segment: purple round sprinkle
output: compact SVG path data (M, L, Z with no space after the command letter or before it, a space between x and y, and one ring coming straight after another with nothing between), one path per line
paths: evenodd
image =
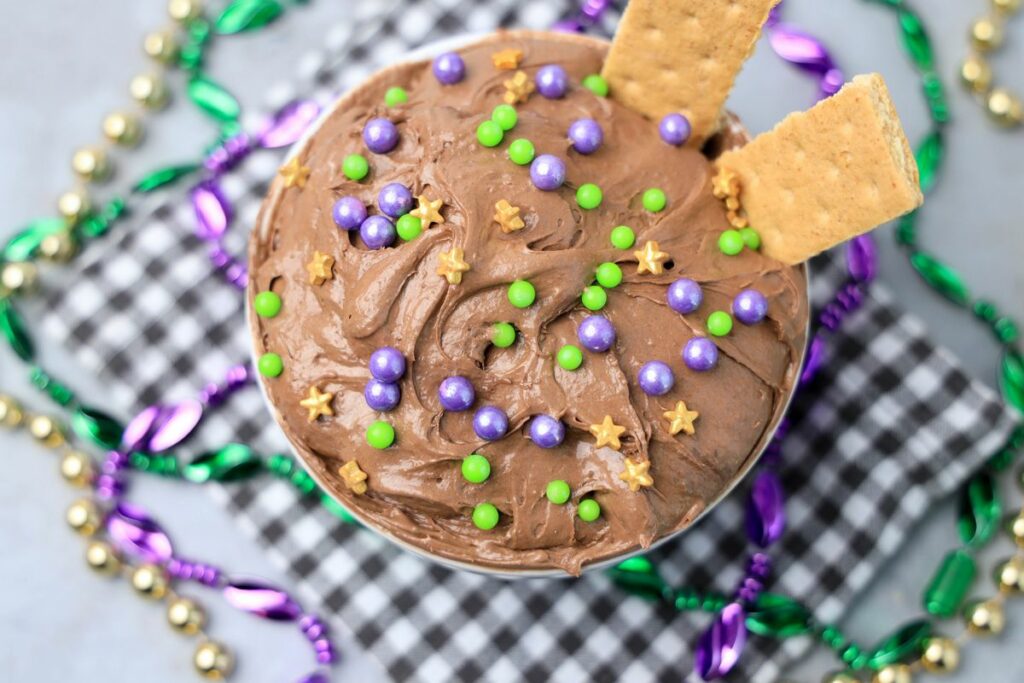
M581 343L586 349L596 352L604 352L609 350L615 342L616 332L611 322L606 317L595 315L587 318L581 323L578 329L578 337Z
M719 353L716 345L709 339L705 337L695 337L688 341L683 350L682 356L685 363L690 369L701 372L707 371L715 367L717 363Z
M687 117L678 113L672 113L663 117L659 125L659 132L662 140L669 144L677 146L683 145L689 140L691 133L691 125Z
M389 411L395 408L399 404L401 396L401 391L398 384L386 382L373 378L367 382L364 391L364 395L367 405L372 409L376 411Z
M353 196L346 196L338 199L335 203L332 212L333 219L337 226L342 229L351 231L359 228L363 222L367 217L367 211L365 205L357 198Z
M642 366L639 372L639 383L641 388L646 394L654 396L662 396L668 393L674 385L676 379L671 369L666 363L659 361L650 361Z
M553 417L546 415L537 415L531 420L530 427L530 438L537 446L547 449L554 448L562 444L565 437L565 426L561 421Z
M565 162L558 157L550 154L543 154L536 157L532 163L530 169L531 180L538 189L545 191L553 191L562 186L565 181L566 173Z
M399 139L398 129L390 120L383 118L374 118L367 122L363 130L363 138L369 150L378 154L384 154L390 152L397 146Z
M374 250L381 249L392 245L396 238L396 229L394 223L385 216L373 215L364 220L360 227L360 236L368 248Z
M378 195L378 206L383 213L393 218L397 218L407 213L411 210L413 202L413 198L411 193L407 187L400 183L389 183L382 188Z
M475 399L475 390L470 380L462 376L451 376L446 378L440 383L438 391L441 404L445 410L454 412L467 410L473 403Z
M369 365L370 372L373 377L383 382L392 383L397 382L403 375L406 369L406 361L402 353L393 347L381 347L371 354Z
M435 76L439 82L445 85L452 85L462 81L465 76L465 64L461 56L454 52L447 52L440 55L434 59L432 67Z
M603 131L599 123L592 119L580 119L571 124L568 131L568 136L575 151L587 155L597 151L603 142Z
M490 441L494 441L503 438L508 431L509 425L508 418L504 411L494 406L486 406L479 409L475 414L473 420L473 425L474 431L478 437Z
M667 289L667 303L675 311L682 314L688 314L697 310L701 305L703 298L702 289L698 283L690 279L685 278L674 281Z
M752 325L758 323L764 319L767 314L768 308L768 302L765 296L757 290L749 289L741 291L735 298L732 307L734 314L739 321L747 325Z
M535 81L538 92L543 96L550 99L557 99L564 96L568 88L568 76L564 68L558 65L547 65L540 68L536 74Z

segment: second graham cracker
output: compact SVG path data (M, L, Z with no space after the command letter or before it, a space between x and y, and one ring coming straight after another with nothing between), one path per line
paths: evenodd
M761 135L742 148L726 152L717 160L718 167L735 173L740 183L740 203L752 226L760 232L764 254L788 264L796 264L912 210L923 202L917 165L881 75L858 76L835 95L807 111L789 115L770 132Z
M630 108L656 120L669 113L682 112L689 118L692 128L689 146L698 147L718 129L724 104L742 66L752 53L762 28L772 8L780 0L630 0L617 30L601 73L610 84L613 97Z

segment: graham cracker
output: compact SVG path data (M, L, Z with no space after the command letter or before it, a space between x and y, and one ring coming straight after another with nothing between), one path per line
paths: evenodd
M672 112L684 113L690 120L692 131L688 146L697 147L718 130L725 101L742 66L752 53L762 28L772 8L780 0L630 0L618 27L601 74L610 83L612 96L630 108L656 120Z
M742 148L722 153L716 165L737 175L740 185L740 202L751 224L761 234L762 252L786 264L796 264L920 206L923 201L917 165L882 76L875 74L854 77L840 92L805 112L792 113L769 132L761 135Z

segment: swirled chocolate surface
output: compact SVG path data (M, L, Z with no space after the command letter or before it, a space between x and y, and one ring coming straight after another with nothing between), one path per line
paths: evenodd
M575 37L512 31L461 49L467 77L458 85L441 86L427 61L388 68L349 94L300 150L298 160L312 171L304 188L273 184L252 239L250 296L269 289L281 295L284 307L274 319L251 316L256 351L280 353L285 371L264 383L284 431L318 481L365 522L427 552L474 565L514 570L556 568L577 574L583 565L643 547L688 524L724 493L747 466L780 416L798 373L808 316L805 275L749 250L731 258L718 251L717 238L728 226L723 205L711 193L712 165L702 153L668 145L659 138L657 124L580 86L583 76L599 72L606 43ZM375 214L378 190L393 181L443 203L444 224L431 226L413 241L374 251L334 224L330 211L337 198L354 194ZM561 64L570 76L570 89L563 99L547 99L536 93L518 107L518 124L497 148L484 148L476 140L476 128L501 101L510 72L494 67L491 54L510 47L523 51L522 69L532 77L543 64ZM614 325L618 340L608 353L585 352L577 371L562 370L554 356L563 344L578 344L576 327L589 314L579 300L601 262L621 264L625 276L602 312ZM709 373L691 371L680 355L689 338L706 335L707 314L730 310L734 295L747 288L759 289L769 300L768 318L756 325L737 324L728 336L716 339L721 360ZM363 397L371 352L385 345L399 348L408 361L397 408L385 414L371 410ZM542 192L532 185L528 168L514 165L505 154L510 140L522 137L566 161L568 181L559 191ZM639 250L650 239L671 256L664 274L638 274L633 250L614 249L608 238L613 226L632 226ZM477 393L474 408L464 412L442 411L437 386L450 375L469 377ZM381 115L397 124L401 142L388 154L370 154L360 136L365 122ZM701 282L705 301L694 314L680 315L666 305L666 287L681 276ZM510 432L497 442L482 441L472 430L473 410L484 405L500 406L509 416ZM604 144L588 157L571 151L566 132L572 121L592 117L603 126ZM654 359L670 365L677 381L667 396L648 396L638 386L638 368ZM554 449L541 449L528 438L531 416L556 416L566 425L566 441ZM671 435L663 414L681 400L699 414L694 435ZM621 451L595 447L589 428L607 415L624 428ZM471 268L458 285L437 274L439 254L459 246ZM333 394L333 416L310 421L301 401L312 386ZM486 455L493 469L487 482L473 485L461 476L460 461L474 451ZM633 492L620 477L626 458L649 463L654 485ZM526 228L506 234L494 222L495 203L503 199L520 208ZM366 445L365 428L379 418L395 426L396 443L383 451ZM515 279L528 279L537 289L536 303L522 310L509 304L506 286ZM310 283L306 267L316 250L334 258L333 277L319 286ZM366 154L372 171L361 183L345 179L341 161L352 152ZM492 502L501 513L498 526L485 532L472 524L471 511L479 502ZM353 458L368 476L366 493L356 496L337 471ZM582 183L597 183L605 196L598 210L581 210L574 193ZM507 320L519 331L514 346L500 349L491 343L492 326ZM663 189L669 202L661 213L644 211L640 195L651 186ZM557 478L569 483L572 493L569 503L556 506L545 497L546 484ZM595 522L583 522L576 507L584 496L598 500L602 513ZM383 93L396 84L409 91L408 103L386 109Z

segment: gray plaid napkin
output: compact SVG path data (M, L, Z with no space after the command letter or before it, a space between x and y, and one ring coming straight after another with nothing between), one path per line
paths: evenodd
M283 483L264 479L218 490L245 532L254 535L293 577L304 600L329 615L337 628L349 630L398 681L677 681L692 674L691 645L708 617L686 615L624 595L600 573L575 580L531 580L513 583L442 569L395 548L370 531L348 526ZM951 492L1005 440L1013 420L987 388L969 380L948 353L932 345L921 323L899 310L879 286L830 347L831 363L790 410L794 428L787 444L783 473L790 526L778 550L773 588L804 599L823 620L836 620L935 500ZM85 367L102 375L125 414L149 402L182 398L250 353L240 295L213 273L202 244L192 236L193 218L180 190L85 252L62 286L49 292L44 331L73 349ZM506 25L544 27L570 8L570 2L495 0L483 3L448 0L410 1L361 2L330 35L331 48L306 63L297 86L273 90L276 105L295 95L313 96L323 103L410 47L444 36ZM654 553L672 583L728 592L740 575L745 554L742 486L689 533ZM251 389L206 421L193 446L198 449L230 440L245 441L265 453L288 448L267 415L258 392ZM250 157L224 184L238 212L232 247L241 253L266 185L280 162L277 153L261 152ZM808 643L753 640L734 680L769 682ZM813 300L820 305L844 276L836 258L817 262Z

